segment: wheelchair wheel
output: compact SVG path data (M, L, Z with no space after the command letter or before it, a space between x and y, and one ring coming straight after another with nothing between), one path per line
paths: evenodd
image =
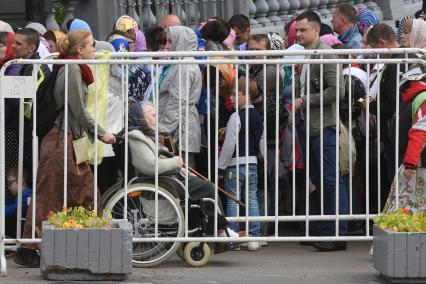
M106 206L111 197L122 188L122 181L119 181L107 189L101 196L101 204L102 208L106 208Z
M184 249L184 259L187 263L193 267L200 267L205 265L209 260L211 255L211 251L210 248L207 243L204 243L200 249L200 243L198 242L191 242L187 244L186 245Z
M184 258L184 249L186 245L186 243L181 243L181 244L177 250L176 253L178 257L182 260L186 260Z
M140 183L128 186L127 203L127 218L133 227L133 238L155 238L155 187L151 184ZM184 220L183 213L178 200L165 190L159 187L158 194L158 238L171 238L183 236ZM135 267L150 267L155 266L165 261L174 254L181 243L175 242L157 242L150 241L146 242L133 242L132 262ZM120 190L114 195L110 199L105 207L106 212L111 212L113 219L121 219L125 217L124 212L124 190Z

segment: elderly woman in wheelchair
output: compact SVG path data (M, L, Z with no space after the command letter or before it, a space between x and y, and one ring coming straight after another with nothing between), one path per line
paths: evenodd
M128 183L127 194L127 217L134 227L134 237L140 239L141 242L135 242L133 249L133 262L135 266L146 267L158 265L172 256L175 252L192 266L201 266L207 263L210 257L210 246L206 243L193 242L186 244L172 242L144 241L143 238L156 238L156 226L158 238L175 238L184 236L185 221L184 216L186 190L189 197L188 202L188 234L195 237L199 236L214 235L215 205L217 212L217 232L219 237L239 237L238 233L229 229L220 200L215 201L215 186L211 182L190 174L188 178L188 185L186 189L182 158L169 153L162 145L158 144L158 155L156 155L155 131L156 121L156 110L153 104L146 102L132 104L129 111L129 125L128 142L130 150L128 161L132 163L128 167L129 175L138 174ZM125 205L124 189L114 189L104 195L104 208L111 211L114 218L123 218ZM156 159L158 164L158 192L155 187ZM238 246L229 242L228 249L237 250ZM156 213L156 202L158 202L158 210ZM121 145L126 144L121 139Z

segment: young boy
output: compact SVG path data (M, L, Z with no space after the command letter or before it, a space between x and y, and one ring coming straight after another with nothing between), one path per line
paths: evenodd
M6 236L11 237L16 237L16 223L18 204L18 167L13 167L8 170L6 174L6 181L13 196L13 198L7 201L5 205L6 229ZM23 171L22 194L22 213L21 217L25 218L32 193L31 182L31 177L28 171L25 168Z
M238 100L234 97L233 99L234 107L239 111L232 114L227 124L225 139L219 156L218 165L219 169L225 170L224 182L225 188L232 195L237 196L237 189L241 197L245 197L246 184L248 183L248 200L246 200L246 206L248 206L249 216L259 216L259 209L257 197L257 156L263 153L262 149L264 136L263 122L260 116L251 103L258 97L258 90L255 80L249 80L247 90L245 77L240 77L238 81ZM233 201L228 198L227 205L227 217L237 216L238 205ZM249 222L249 231L252 236L260 236L260 226L259 222ZM249 250L258 250L260 246L258 242L249 242L248 246ZM235 231L238 230L238 223L231 223L230 228ZM246 130L246 113L248 110L248 127ZM239 180L237 184L237 164L239 167ZM246 149L246 135L248 135L248 149ZM238 156L236 151L237 137L238 135ZM248 176L246 176L246 166L248 163ZM246 104L246 100L248 100L248 107ZM250 95L247 99L246 94ZM248 157L245 153L248 152Z

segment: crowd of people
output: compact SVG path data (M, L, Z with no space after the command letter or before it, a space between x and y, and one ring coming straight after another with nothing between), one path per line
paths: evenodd
M227 192L241 199L247 204L249 216L275 216L276 197L280 214L305 214L305 188L309 186L310 214L335 215L337 198L340 214L360 214L394 210L396 189L393 178L397 175L408 181L399 192L399 206L412 210L426 210L426 183L416 184L415 179L425 179L423 147L425 143L426 81L421 64L346 64L337 69L335 64L303 64L299 65L253 64L246 69L232 64L201 65L197 61L201 56L183 58L193 63L182 65L140 64L112 65L104 69L71 63L66 71L61 65L41 65L37 73L37 85L42 86L53 82L52 94L55 104L55 116L51 126L39 137L40 147L32 150L32 118L35 111L30 100L26 100L24 118L24 167L22 215L26 217L22 238L31 238L32 217L36 219L36 236L41 236L41 224L49 211L62 209L64 178L64 140L68 140L67 165L68 206L94 207L93 164L98 161L98 197L117 181L121 168L111 147L116 141L116 136L125 126L124 95L129 99L129 142L134 169L141 175L155 175L155 128L160 133L160 145L169 145L168 150L183 157L158 157L160 173L179 170L186 165L208 176L208 151L214 183L214 167L217 161L220 180ZM136 21L127 15L120 17L105 41L94 39L89 25L81 19L71 19L66 23L67 31L47 30L40 23L31 23L21 29L0 21L0 67L13 58L39 59L57 51L60 59L93 59L97 50L107 59L109 52L140 52L140 59L148 59L143 52L261 50L309 50L383 48L426 48L426 11L397 21L395 28L380 22L372 10L358 10L351 3L336 6L330 26L321 22L319 15L313 11L302 12L284 26L283 37L276 33L252 34L249 19L243 15L234 15L227 21L217 17L211 18L194 30L184 26L176 15L168 15L160 19L157 25L140 30ZM8 191L7 215L14 224L7 233L13 237L17 207L17 176L19 129L19 99L6 99L5 118L7 187ZM233 217L245 214L233 199L224 199L226 206L220 204L219 229L234 237L241 228L238 223L227 224L223 216ZM190 198L215 197L212 182L190 177ZM40 263L36 244L21 245L15 258L16 263L33 266ZM32 156L38 151L36 217L27 209L31 192ZM339 235L365 234L365 221L339 221ZM336 235L334 221L313 222L309 234L321 236ZM274 233L274 226L266 222L251 222L245 233L254 236L264 236ZM11 64L5 71L5 76L32 76L33 65ZM346 242L304 242L322 251L345 250ZM100 153L95 159L87 148L97 140L103 142ZM412 54L381 54L379 58L417 58L422 55ZM65 88L68 88L68 122L64 122ZM307 56L311 59L338 59L337 54ZM296 178L296 204L292 204L292 175ZM251 242L248 249L257 251L263 244ZM351 58L369 58L378 55L352 54ZM98 93L98 112L94 111L94 93ZM226 61L231 57L217 56L209 59ZM396 134L399 139L399 153L395 156ZM399 134L396 130L396 112L399 112ZM339 164L336 164L336 148L340 150ZM309 181L305 178L309 157ZM367 185L366 167L371 169ZM128 83L123 95L122 81ZM353 145L351 154L348 145L352 139ZM277 197L275 179L279 179ZM368 138L369 156L365 153ZM381 175L377 177L375 169L380 169ZM218 133L218 149L214 142ZM293 122L297 132L292 133ZM279 166L276 170L276 156Z

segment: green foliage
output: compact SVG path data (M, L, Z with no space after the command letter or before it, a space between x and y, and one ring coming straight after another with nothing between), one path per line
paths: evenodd
M61 4L59 4L55 9L55 19L59 26L61 26L63 24L65 16L64 10L64 6Z
M426 212L418 212L414 213L404 208L401 208L394 212L385 214L381 214L374 218L374 223L383 229L399 232L426 232Z
M48 218L48 223L58 228L110 228L112 218L111 214L103 214L104 218L98 217L95 211L88 210L81 206L77 207L71 208L64 208L62 211L54 213L49 211Z

